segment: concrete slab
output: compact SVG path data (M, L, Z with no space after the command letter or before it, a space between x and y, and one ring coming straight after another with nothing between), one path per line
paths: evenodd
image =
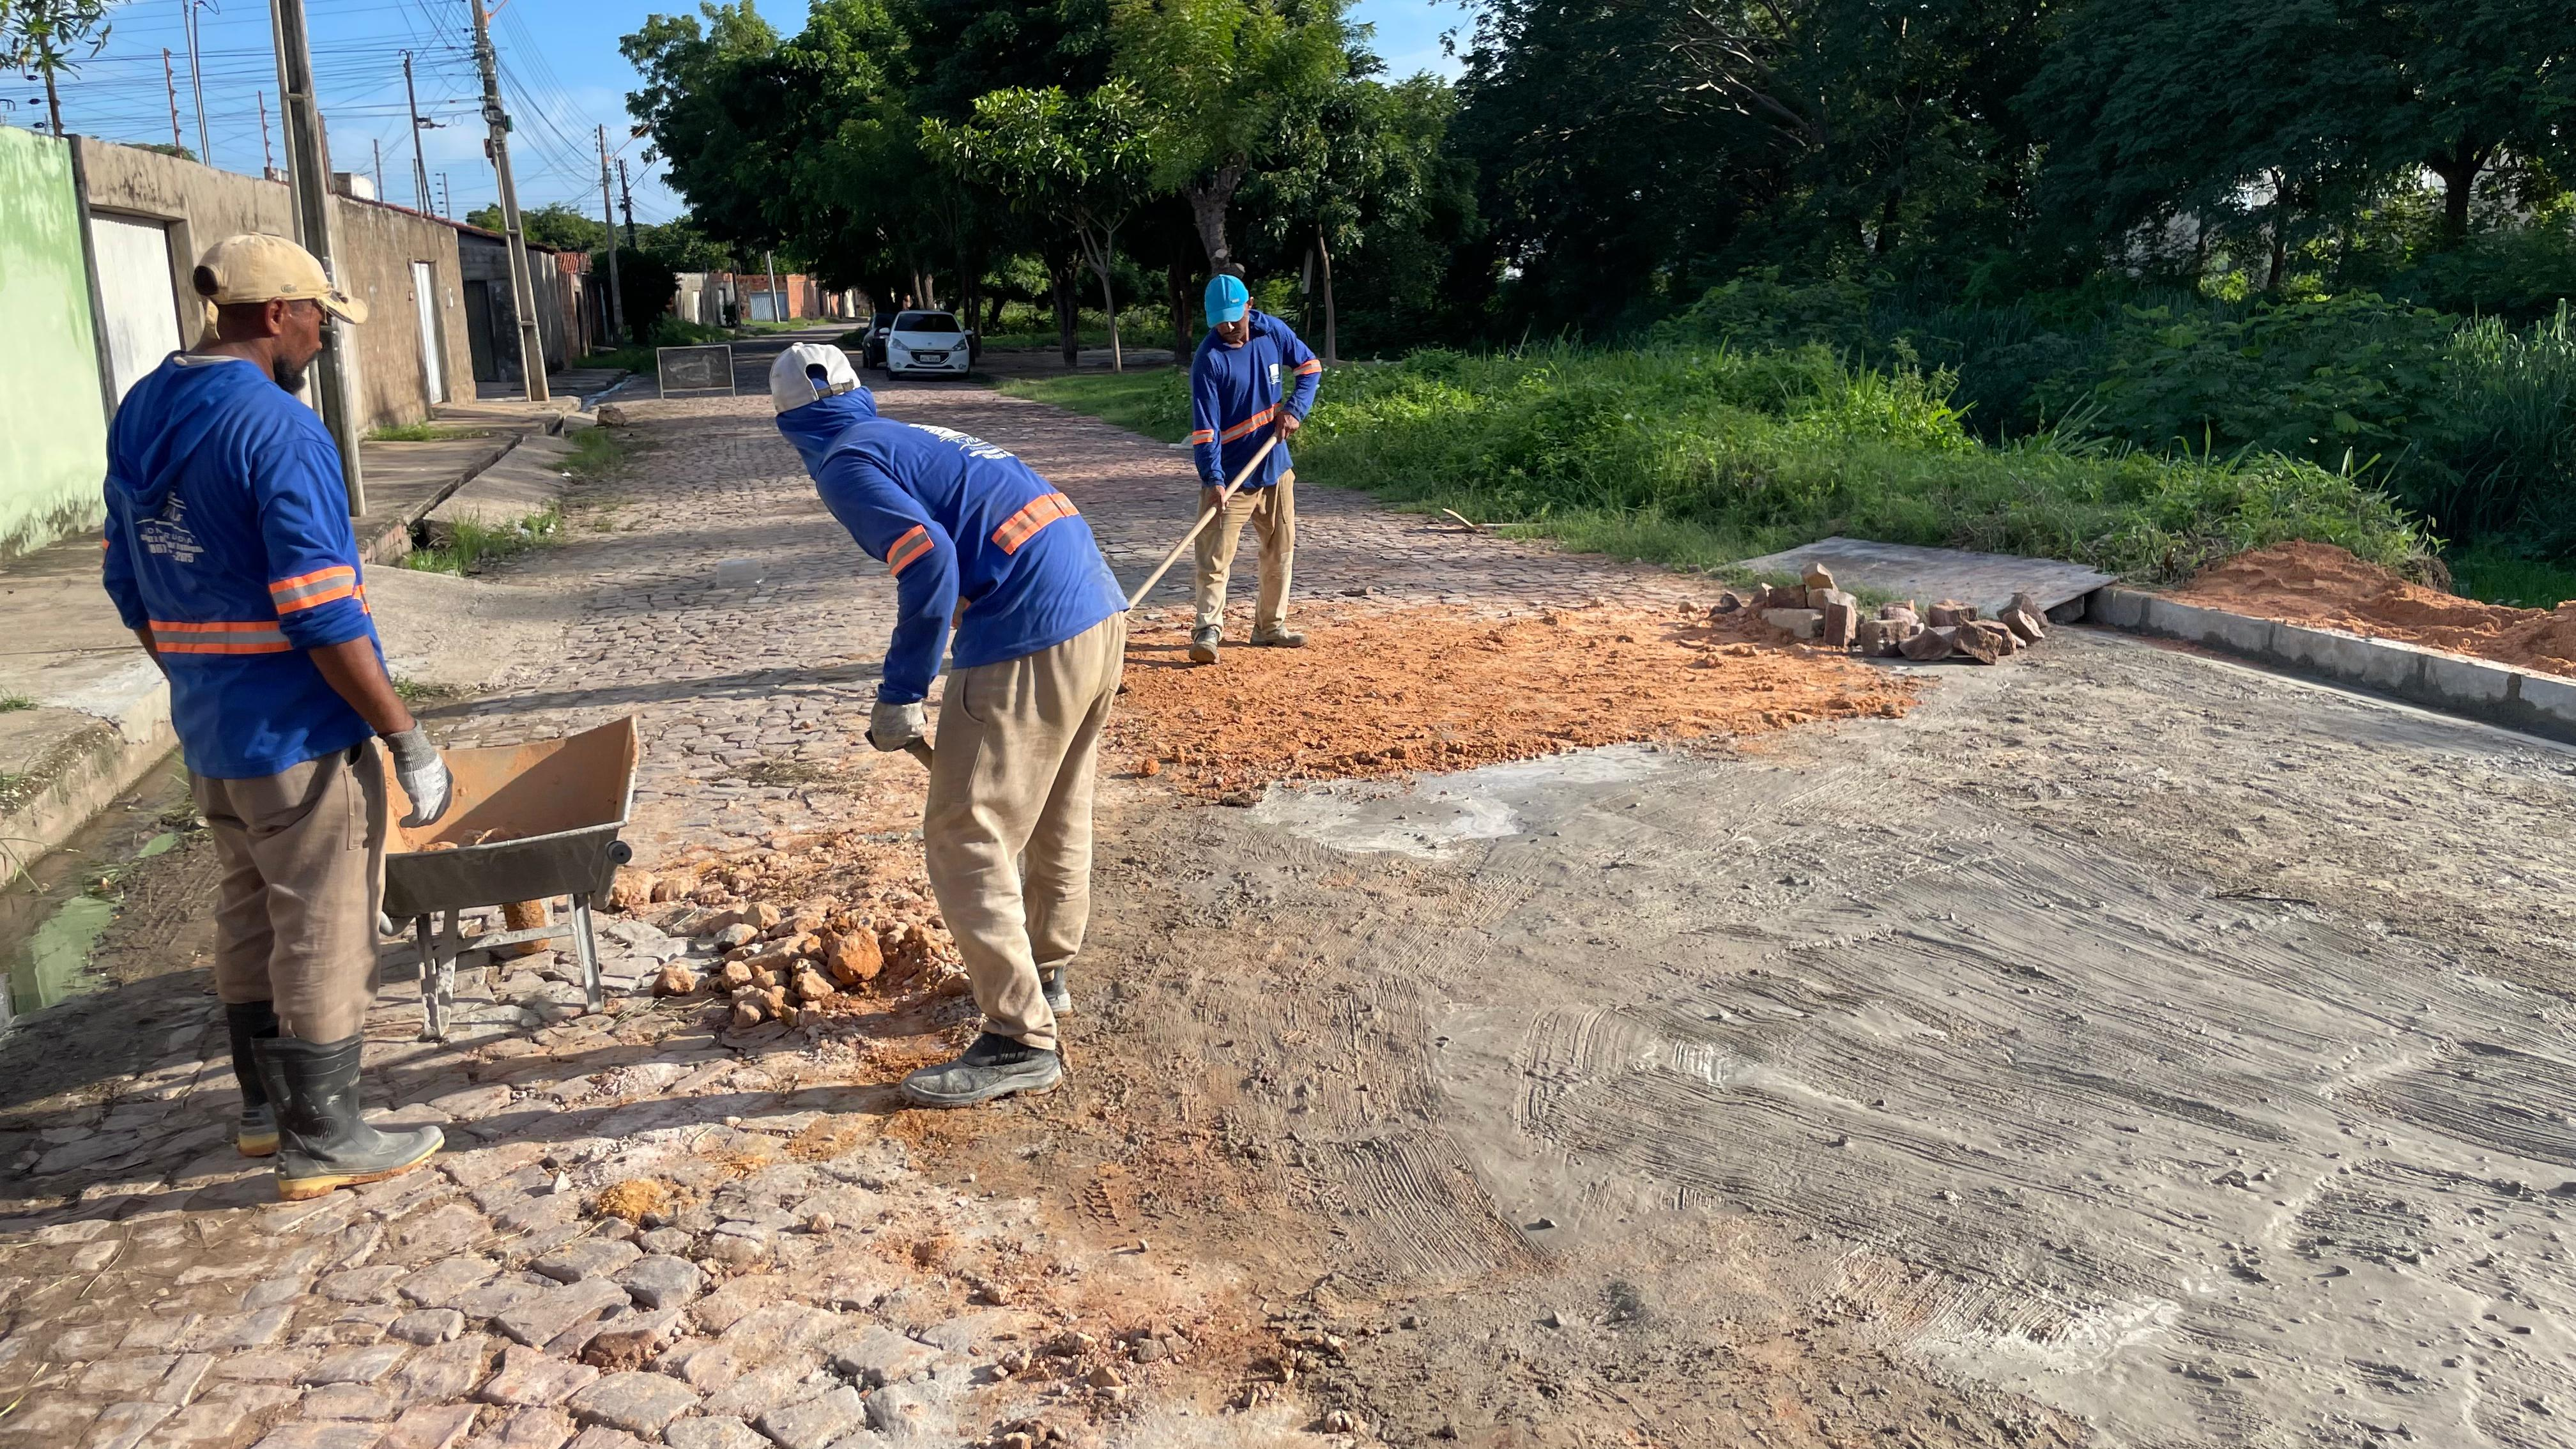
M2087 598L2085 622L2203 645L2285 670L2552 739L2576 742L2576 680L2525 672L2498 663L2397 641L2302 626L2179 602L2143 591L2106 586Z
M571 479L563 467L575 449L558 435L530 434L509 453L465 483L425 513L431 521L470 521L491 525L513 524L552 507L570 486Z
M2062 561L1875 542L1835 536L1796 548L1744 561L1734 566L1758 573L1795 575L1818 563L1830 570L1841 587L1859 587L1917 600L1924 605L1946 598L1972 603L1988 615L2005 606L2016 592L2029 592L2046 611L2094 593L2115 582L2112 575Z

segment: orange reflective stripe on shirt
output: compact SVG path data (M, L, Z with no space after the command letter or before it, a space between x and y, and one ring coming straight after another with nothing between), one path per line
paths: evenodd
M892 573L899 575L910 564L927 555L933 549L933 543L924 526L917 525L897 539L886 555Z
M268 586L272 600L280 615L319 606L355 596L357 589L356 570L349 566L334 566L306 574L273 582Z
M1311 375L1320 374L1322 367L1320 360L1310 358L1295 369L1296 375Z
M1214 429L1199 429L1190 433L1186 439L1187 443L1193 445L1211 442L1215 439Z
M1003 522L991 535L991 540L1007 554L1013 554L1045 526L1064 518L1078 516L1078 510L1068 497L1059 492L1050 492L1032 501Z
M293 647L275 621L203 622L170 621L155 619L148 621L157 651L164 653L232 655L288 652Z
M1274 406L1263 410L1226 429L1220 434L1219 441L1230 442L1240 438L1271 422L1276 418L1278 409Z

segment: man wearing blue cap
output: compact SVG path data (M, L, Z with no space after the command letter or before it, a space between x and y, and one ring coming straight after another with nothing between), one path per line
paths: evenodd
M1192 360L1193 430L1189 437L1202 487L1202 511L1216 510L1224 485L1247 463L1274 429L1279 442L1196 540L1195 620L1188 655L1196 663L1216 662L1230 575L1244 523L1252 522L1259 546L1259 590L1250 642L1257 646L1302 647L1306 639L1285 624L1295 542L1294 475L1287 445L1314 404L1323 364L1283 321L1252 308L1245 284L1236 276L1219 274L1205 288L1205 314L1210 327Z

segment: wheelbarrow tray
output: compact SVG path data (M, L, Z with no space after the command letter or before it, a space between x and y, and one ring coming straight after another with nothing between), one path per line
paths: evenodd
M417 829L394 826L385 865L384 912L398 919L526 900L607 893L629 853L618 838L630 814L635 769L641 752L634 719L628 718L571 736L512 746L457 748L443 753L453 779L453 804L437 823ZM492 833L505 837L482 844L470 843Z

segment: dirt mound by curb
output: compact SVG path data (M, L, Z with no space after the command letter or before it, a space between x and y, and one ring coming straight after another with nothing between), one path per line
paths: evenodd
M2425 587L2331 545L2297 541L2241 554L2205 570L2171 596L2182 602L2418 645L2491 660L2534 672L2576 676L2576 600L2549 611L2492 605Z
M1213 668L1187 662L1187 622L1137 620L1112 735L1115 768L1167 777L1182 793L1221 800L1272 782L1391 777L1460 769L1625 741L1753 736L1823 720L1902 715L1915 703L1915 684L1843 657L1768 643L1697 614L1582 608L1505 621L1455 608L1301 618L1311 642L1304 650L1257 649L1230 642Z

